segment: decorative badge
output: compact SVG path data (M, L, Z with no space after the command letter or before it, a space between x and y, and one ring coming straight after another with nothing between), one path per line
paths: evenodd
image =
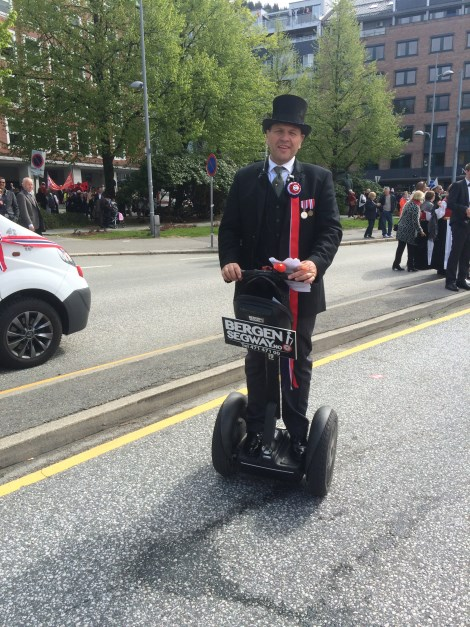
M292 197L296 197L300 195L301 191L301 187L299 183L295 181L291 182L287 185L287 190L288 194Z

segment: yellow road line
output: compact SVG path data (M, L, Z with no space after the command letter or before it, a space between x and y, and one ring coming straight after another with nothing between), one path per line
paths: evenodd
M13 493L23 487L28 486L65 471L71 468L136 441L166 428L213 409L221 405L227 397L223 396L175 415L132 432L51 465L39 471L34 472L0 486L0 497ZM315 368L376 346L447 321L469 314L470 308L433 320L422 323L410 328L405 329L340 352L314 362L313 367ZM238 391L246 394L246 387Z
M64 374L45 379L0 391L0 396L22 391L74 377L81 376L91 373L112 368L126 363L130 363L155 356L190 347L206 343L215 339L221 338L223 334L210 336L200 339L189 341L185 343L171 346L128 357Z

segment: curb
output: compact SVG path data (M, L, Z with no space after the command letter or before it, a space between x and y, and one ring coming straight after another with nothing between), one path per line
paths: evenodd
M141 418L146 415L154 413L156 406L162 413L175 404L244 380L244 358L182 379L119 399L54 421L50 423L29 429L23 432L5 437L0 439L0 469L5 469L103 431ZM344 327L315 336L313 341L314 351L320 353L336 348L343 344L358 340L372 334L388 330L400 323L462 307L469 300L467 292L446 296L441 299L417 305L356 324ZM162 420L167 416L161 415L155 422Z

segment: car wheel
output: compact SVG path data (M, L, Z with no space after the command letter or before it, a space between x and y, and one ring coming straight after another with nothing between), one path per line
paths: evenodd
M56 310L48 303L38 298L30 297L28 298L17 298L6 305L0 312L0 362L5 366L18 369L36 366L45 362L54 354L60 342L62 333L62 322Z

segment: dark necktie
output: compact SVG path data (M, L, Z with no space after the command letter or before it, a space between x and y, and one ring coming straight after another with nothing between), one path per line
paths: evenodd
M276 177L273 180L272 184L275 192L278 197L280 197L284 187L284 181L282 175L284 168L283 166L276 166L273 168L276 173Z

